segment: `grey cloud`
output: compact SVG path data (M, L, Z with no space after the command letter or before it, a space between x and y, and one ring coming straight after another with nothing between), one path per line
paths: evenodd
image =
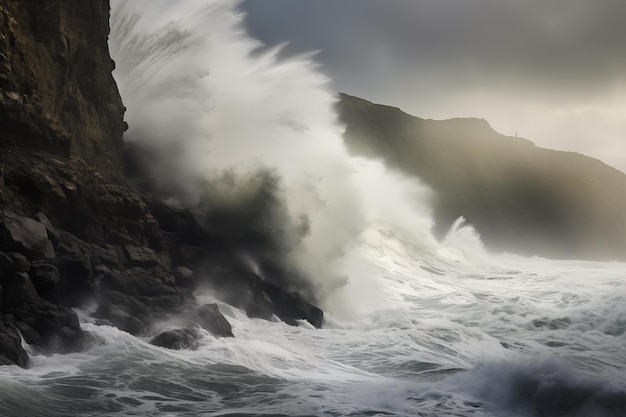
M336 89L375 95L401 81L411 83L406 87L426 96L445 94L449 91L477 86L539 94L550 100L582 100L610 89L617 83L626 81L626 3L622 0L401 0L248 0L242 7L249 13L248 20L252 33L270 45L287 40L291 42L290 51L321 50L319 57L324 69L334 80Z

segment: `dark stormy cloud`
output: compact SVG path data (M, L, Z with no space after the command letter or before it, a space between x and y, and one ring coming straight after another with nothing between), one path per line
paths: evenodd
M417 116L436 118L467 116L483 117L502 133L527 137L541 146L578 151L600 158L626 172L626 22L626 0L246 0L241 8L248 14L247 20L251 33L268 45L289 41L287 53L320 50L316 58L332 81L332 88L378 102L398 106Z

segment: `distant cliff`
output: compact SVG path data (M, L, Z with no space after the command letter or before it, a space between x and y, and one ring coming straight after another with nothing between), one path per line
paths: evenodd
M487 247L495 250L557 258L602 259L626 260L626 175L598 160L575 153L543 149L524 139L501 135L492 129L486 121L478 119L426 120L411 116L397 108L374 104L365 100L342 94L338 106L341 119L347 126L344 139L352 153L383 159L388 166L419 178L434 190L436 231L439 236L443 236L457 217L463 216L477 229Z

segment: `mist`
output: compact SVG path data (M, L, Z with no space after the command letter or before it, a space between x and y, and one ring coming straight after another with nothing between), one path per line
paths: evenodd
M130 127L124 139L148 174L150 186L172 206L190 210L206 228L235 246L262 277L312 295L322 302L333 292L359 279L349 267L360 237L370 226L373 219L381 218L395 230L421 236L419 241L434 248L428 205L428 191L414 181L389 172L380 164L350 157L342 140L343 127L338 123L334 107L336 96L328 89L329 81L319 71L310 53L281 59L281 47L261 50L262 44L246 35L242 14L231 4L215 1L193 1L172 7L165 1L117 2L113 3L111 52L119 64L114 73L128 111L126 117Z

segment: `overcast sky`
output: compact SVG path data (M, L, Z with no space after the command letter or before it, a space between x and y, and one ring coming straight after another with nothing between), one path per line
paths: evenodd
M494 128L502 133L528 138L543 147L576 151L596 157L626 172L626 0L246 0L241 8L248 13L247 23L252 34L269 46L289 40L288 52L320 50L317 58L323 72L331 78L334 90L359 96L375 102L397 106L409 113L424 118L479 117L487 119Z

